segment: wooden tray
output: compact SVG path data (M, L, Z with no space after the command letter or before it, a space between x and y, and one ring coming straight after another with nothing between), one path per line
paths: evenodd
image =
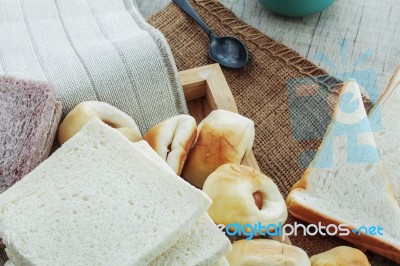
M179 72L180 79L183 87L190 114L196 119L197 123L201 122L211 111L218 109L222 109L233 112L238 112L235 101L225 78L219 64L213 64ZM242 161L243 166L244 165L250 166L260 171L260 169L252 151L248 154L246 154Z
M189 112L196 120L198 124L212 111L218 109L222 109L238 113L235 101L225 78L219 64L212 64L179 72L180 79L182 84L185 96L188 106ZM252 151L244 156L241 164L253 167L258 170L260 170L256 159ZM285 235L285 240L282 240L281 237L272 237L270 238L287 244L291 244L289 237Z

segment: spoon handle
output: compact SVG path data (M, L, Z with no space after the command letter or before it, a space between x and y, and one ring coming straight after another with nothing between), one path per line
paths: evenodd
M203 20L200 17L187 0L171 0L182 9L186 13L198 24L204 29L210 37L212 33L214 35L213 33Z

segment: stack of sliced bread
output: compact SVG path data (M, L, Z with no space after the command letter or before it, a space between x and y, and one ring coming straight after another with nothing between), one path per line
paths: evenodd
M374 116L380 115L383 127L381 131L373 135L369 120L363 107L360 92L356 82L346 82L340 96L338 105L335 111L333 121L329 127L322 143L314 160L301 179L293 188L287 199L289 210L296 217L307 222L316 224L320 223L324 226L332 224L338 225L342 223L349 233L336 232L340 237L351 242L361 248L372 251L400 263L400 210L398 197L400 165L400 147L398 139L399 125L399 108L400 92L399 82L395 80L389 97L379 105L380 114L376 106L371 114L373 123L379 120ZM332 227L331 233L335 231Z
M83 129L22 180L0 195L0 235L6 245L6 251L11 263L17 266L22 265L164 265L166 261L173 265L219 265L231 248L230 242L205 213L211 202L205 194L178 177L164 161L143 141L132 143L120 133L95 118L89 122Z

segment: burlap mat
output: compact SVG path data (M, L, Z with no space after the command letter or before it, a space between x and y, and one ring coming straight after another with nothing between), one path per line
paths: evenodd
M340 81L330 76L323 70L302 57L296 52L279 43L238 19L232 12L216 1L206 0L192 1L192 4L209 26L219 35L233 35L239 37L246 45L250 53L250 60L247 66L241 69L235 70L223 68L224 74L231 89L240 113L254 120L256 127L256 137L254 147L254 152L262 171L275 181L285 198L294 182L300 178L304 170L314 155L314 151L319 147L327 126L331 120L331 111L337 101L338 92L341 88ZM209 43L209 39L202 29L177 7L173 4L169 4L166 8L150 17L148 21L165 35L174 55L179 71L213 63L208 57L207 50ZM291 240L293 244L302 248L310 255L316 254L339 245L350 245L338 238L317 236L311 237L292 236ZM383 258L369 254L371 262L375 265L393 265L393 262L385 262ZM289 224L294 221L294 217L289 217ZM370 106L364 98L368 110Z

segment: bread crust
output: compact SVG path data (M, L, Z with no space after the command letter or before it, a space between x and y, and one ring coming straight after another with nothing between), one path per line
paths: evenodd
M307 178L311 169L312 168L307 168L300 179L291 187L291 190L298 189L304 189L304 191L307 187Z
M396 81L398 76L400 81L400 64L396 69L390 80L388 85L385 90L384 93L382 93L378 100L379 105L380 105L384 103L386 99L390 96L393 91L394 87L395 89L400 82L399 80L396 84ZM371 110L371 111L376 108L376 107ZM379 106L378 105L374 105L377 106Z
M194 142L197 135L197 128L194 128L190 136L185 143L184 146L185 151L188 151L185 153L181 153L179 160L181 163L179 167L178 173L180 173L177 175L181 175L184 165L185 162L188 156L190 150Z
M41 156L41 161L45 160L50 154L52 147L54 143L54 140L56 136L59 124L60 124L62 113L62 106L60 102L56 102L52 119L51 128L47 136L47 139L45 147L43 149Z
M175 171L177 175L181 174L185 162L191 147L193 144L197 135L197 126L194 118L188 115L179 115L170 118L154 126L145 134L143 138L171 167Z
M251 150L254 142L254 122L236 113L231 112L219 109L212 112L199 124L196 142L183 169L182 177L190 183L198 188L202 188L206 178L220 166L224 164L231 163L240 164L245 154Z
M372 236L368 236L363 234L360 235L351 233L347 236L337 236L357 246L357 247L372 251L396 262L396 263L400 263L400 248L397 248L388 243L377 238ZM289 211L292 215L300 220L310 223L314 224L319 222L325 226L332 224L338 225L345 222L338 221L319 212L309 208L304 205L297 202L296 200L292 199L290 193L287 199L287 204ZM348 227L351 231L354 228ZM291 192L292 193L296 191L296 189Z

